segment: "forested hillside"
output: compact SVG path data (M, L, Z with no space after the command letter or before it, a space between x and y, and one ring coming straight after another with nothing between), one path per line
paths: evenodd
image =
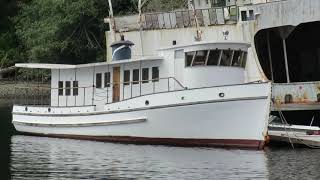
M103 23L103 19L108 16L108 0L0 0L0 68L11 66L16 62L31 62L54 63L68 63L75 64L99 61L104 61L105 49L104 33L108 27ZM177 9L181 6L185 6L186 0L147 0L144 7L144 11L153 11ZM115 15L120 15L136 13L138 0L113 0L113 8Z

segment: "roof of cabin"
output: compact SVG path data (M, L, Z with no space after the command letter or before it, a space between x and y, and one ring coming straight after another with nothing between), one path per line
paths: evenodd
M192 43L193 44L187 43L189 44L175 45L174 45L167 47L158 49L161 50L169 50L180 49L184 49L185 52L196 51L196 50L215 49L235 49L233 50L239 49L246 50L251 46L249 42L239 41L231 41L225 40L227 41L214 41L210 42L206 41L200 41Z
M155 56L151 57L146 57L130 59L113 61L109 62L101 62L97 63L81 64L77 65L63 64L55 64L37 63L17 63L16 62L15 67L25 68L38 69L71 69L80 68L93 67L107 65L121 64L128 63L143 61L148 61L163 60L163 57L158 56Z

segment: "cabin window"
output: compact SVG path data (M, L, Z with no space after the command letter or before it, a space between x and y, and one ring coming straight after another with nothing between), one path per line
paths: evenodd
M130 70L125 70L124 73L124 78L123 79L124 85L129 85L130 83Z
M78 96L78 81L73 81L73 96Z
M132 82L133 80L132 84L139 84L139 69L134 69L133 71L133 75Z
M198 51L197 50L196 55L193 59L191 63L191 66L204 65L205 65L206 60L208 53L208 51Z
M59 81L58 84L58 94L59 96L63 96L63 81Z
M110 87L110 72L106 72L105 74L104 72L104 87Z
M65 89L65 94L66 96L70 96L71 94L71 82L70 81L66 81L65 83L66 91Z
M233 52L232 50L223 50L220 61L219 65L224 66L230 66L232 56Z
M210 50L209 57L208 55L207 65L218 65L219 60L221 52L223 51L217 49L215 50Z
M239 51L234 51L232 60L231 64L232 62L232 66L239 67L241 67L241 61L240 63L242 51L238 50Z
M196 52L195 51L193 52L187 52L186 55L186 64L187 68L189 66L191 66L192 59L194 58Z
M159 67L152 67L152 81L154 82L158 82L159 80Z
M143 68L142 71L142 83L148 83L149 81L149 68Z
M102 88L102 74L101 73L97 73L96 76L96 88Z
M240 61L241 67L244 67L245 69L247 58L247 52L242 52L242 56Z

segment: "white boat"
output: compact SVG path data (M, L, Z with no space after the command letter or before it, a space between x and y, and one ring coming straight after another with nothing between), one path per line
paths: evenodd
M157 144L187 146L213 146L262 149L265 144L268 122L270 104L271 82L245 82L245 70L247 49L251 46L247 43L226 41L218 42L207 42L203 41L182 45L175 45L159 50L159 56L153 57L131 58L130 51L131 42L122 40L113 44L113 60L109 62L75 65L47 64L16 64L16 67L30 69L51 69L51 100L49 106L36 106L28 104L16 104L13 108L13 124L17 131L34 135L107 141L142 144Z
M270 123L269 126L268 134L271 143L283 143L297 145L301 145L313 148L317 148L320 147L320 128L317 126L296 125L286 124L274 123Z

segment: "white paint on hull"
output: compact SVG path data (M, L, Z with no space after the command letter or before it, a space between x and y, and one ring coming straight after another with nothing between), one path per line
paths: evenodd
M161 100L161 104L166 104L166 106L143 107L139 107L139 102L145 102L145 96L130 99L138 104L132 104L137 108L124 109L111 113L107 111L88 114L49 114L45 115L42 113L19 113L20 107L15 106L13 112L13 122L17 130L21 132L57 135L61 134L66 135L97 136L125 136L136 137L159 138L176 138L199 139L230 139L259 140L264 141L267 129L267 122L270 104L270 83L253 83L253 84L223 87L217 87L202 89L197 89L192 91L193 97L190 97L192 101L188 104L179 103L169 104L180 99L179 95L175 100L171 97L185 91L172 92L149 95L157 99L167 95L167 98ZM81 127L55 127L55 124L64 124L93 123L132 119L141 117L146 117L148 121L140 123ZM53 124L49 127L21 125L24 123L47 124ZM216 93L217 89L225 91L227 96L221 99ZM121 103L129 105L128 101L119 102L118 107L124 108ZM200 101L205 98L208 101ZM116 106L117 102L111 105ZM150 101L154 103L159 101ZM206 92L211 91L211 93Z

